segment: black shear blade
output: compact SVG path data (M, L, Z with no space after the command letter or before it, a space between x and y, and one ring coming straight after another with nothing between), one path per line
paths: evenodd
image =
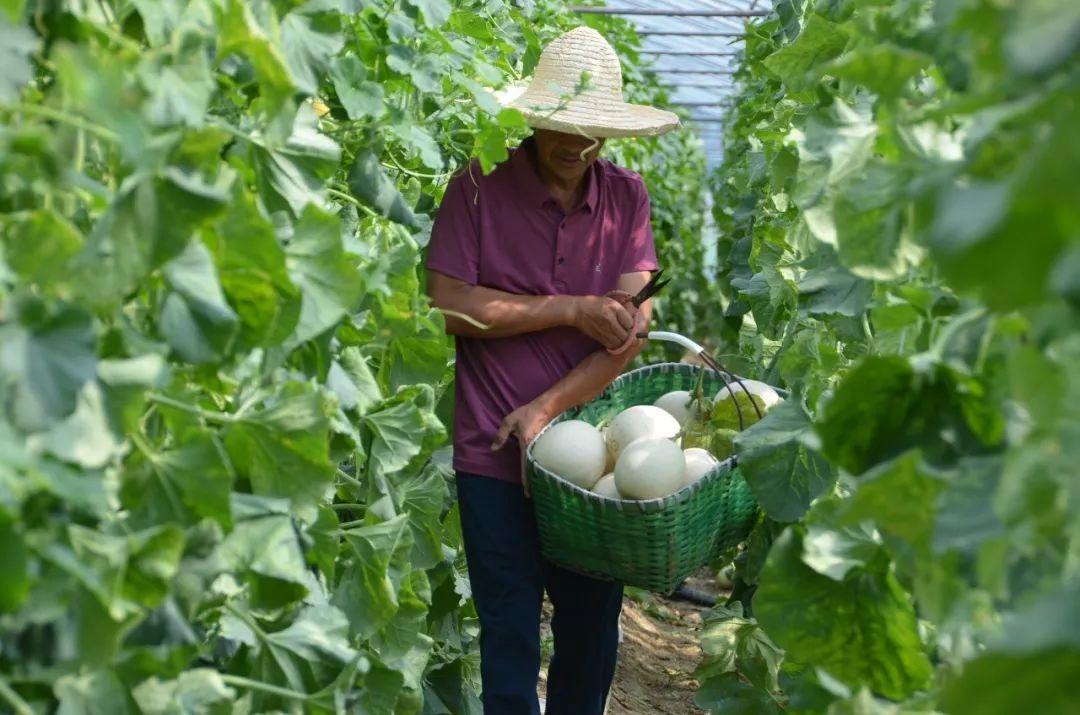
M648 283L632 298L632 302L635 307L639 307L644 302L655 295L670 282L670 279L660 280L663 273L663 269L658 269L651 277Z

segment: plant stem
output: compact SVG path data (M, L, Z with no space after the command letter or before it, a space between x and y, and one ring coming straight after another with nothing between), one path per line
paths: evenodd
M337 476L345 480L350 483L359 488L364 488L364 484L360 480L338 468L336 471Z
M147 398L152 402L188 413L199 417L209 422L222 423L231 423L237 421L234 415L221 412L211 411L173 399L159 393L148 393Z
M331 505L334 510L339 510L341 511L359 509L366 509L368 505L357 503L336 503Z
M17 715L35 715L34 711L7 683L6 679L0 678L0 697L9 704Z
M221 680L227 684L246 689L259 691L292 699L306 701L312 696L289 689L240 676L229 674L220 674Z
M326 187L328 194L334 197L347 202L355 206L366 213L370 216L376 218L383 218L380 214L364 204L350 194L331 187Z
M6 107L11 111L38 116L63 123L78 129L84 130L106 141L119 143L120 136L108 128L98 125L83 118L45 105L38 105L22 103L16 103Z

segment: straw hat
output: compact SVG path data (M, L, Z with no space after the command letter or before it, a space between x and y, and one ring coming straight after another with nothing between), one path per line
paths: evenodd
M591 28L582 26L569 31L551 42L542 52L531 82L525 91L507 102L507 106L520 110L532 127L599 138L660 135L679 127L679 118L673 113L648 106L626 103L623 98L621 66L615 51L601 34ZM575 89L581 79L582 71L589 74L588 89L575 96ZM560 110L560 102L566 103Z

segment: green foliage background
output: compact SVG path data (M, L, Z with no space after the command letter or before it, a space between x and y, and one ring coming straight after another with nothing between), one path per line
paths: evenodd
M752 616L739 605L715 611L705 632L700 705L721 713L857 713L870 715L938 711L955 715L1036 712L1047 715L1077 713L1080 677L1080 202L1080 5L1062 0L1023 2L980 0L784 0L775 3L776 15L750 28L738 77L742 88L726 123L725 162L712 178L721 246L725 325L721 350L730 366L793 391L793 397L739 437L742 468L767 514L739 559L742 594L757 583Z
M447 445L451 397L451 344L423 295L421 257L445 182L473 155L489 169L526 130L518 113L500 110L490 91L529 74L545 41L576 22L560 2L484 0L54 1L0 2L0 535L0 710L24 713L479 713L477 634L452 498ZM693 138L683 133L659 140L612 142L610 155L645 174L656 209L655 228L664 264L699 263L705 164ZM665 102L652 77L638 66L633 33L622 22L597 20L625 59L630 91L636 99ZM668 309L667 322L689 328L697 317L692 309ZM687 272L681 281L688 289L705 277Z

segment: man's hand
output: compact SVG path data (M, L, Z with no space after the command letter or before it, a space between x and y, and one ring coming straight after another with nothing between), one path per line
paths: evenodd
M617 349L626 343L635 325L633 316L623 303L609 296L580 296L576 299L573 326L599 342L607 349Z
M518 408L505 417L497 432L491 448L495 452L503 447L511 435L516 436L521 449L521 476L526 496L530 495L525 466L525 451L527 447L550 421L554 417L537 402L533 401Z
M615 348L608 347L607 351L614 355L619 355L634 346L640 339L636 336L647 328L647 320L645 314L639 309L633 305L631 301L633 297L630 293L620 290L614 290L607 293L606 296L620 303L629 312L633 319L633 325L629 334L623 344Z

